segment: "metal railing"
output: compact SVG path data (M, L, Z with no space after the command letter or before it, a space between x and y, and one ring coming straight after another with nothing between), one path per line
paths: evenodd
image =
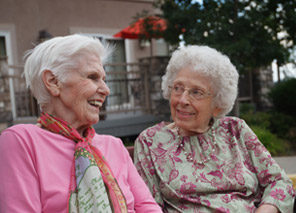
M137 111L150 112L149 95L149 87L148 78L149 64L137 63L122 63L120 64L107 64L104 66L106 73L106 82L110 90L110 93L105 102L100 113L102 115L107 114L124 112Z
M161 91L160 86L161 76L154 75L152 71L149 63L142 62L140 63L127 63L107 64L104 66L106 73L106 82L110 90L110 94L107 98L100 111L100 120L108 120L109 115L112 117L122 114L134 112L135 113L155 114L161 116L158 114L165 114L160 108L165 108L165 113L169 109L161 100ZM27 118L36 118L39 114L39 107L35 99L30 91L25 85L25 80L23 74L23 66L7 66L6 60L0 60L0 119L4 118L3 114L8 113L12 114L12 116L6 116L7 118L12 117L13 121L17 120L22 121ZM252 96L248 97L239 97L237 101L239 102L252 102ZM234 115L239 115L238 103L234 109Z

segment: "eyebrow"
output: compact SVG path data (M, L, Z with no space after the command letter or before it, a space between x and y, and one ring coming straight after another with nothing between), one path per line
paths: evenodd
M197 89L202 91L206 91L206 88L204 88L200 86L195 85L189 88L190 89ZM173 86L178 85L183 85L181 86L185 87L184 83L180 82L179 83L178 81L174 83Z

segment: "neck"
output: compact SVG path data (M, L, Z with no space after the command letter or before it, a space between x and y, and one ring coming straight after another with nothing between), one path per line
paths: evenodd
M87 128L91 126L89 125L83 125L79 126L67 119L65 116L62 116L63 112L62 114L52 109L44 108L43 108L40 110L44 113L47 113L53 116L54 117L61 119L69 124L71 127L76 129L79 134L83 137L84 137L84 133ZM65 112L64 115L66 114Z
M183 136L192 136L204 133L208 131L211 127L209 126L205 127L205 128L194 131L188 130L184 130L186 129L181 128L176 125L176 127L175 127L177 130L178 135Z
M176 133L181 136L192 136L204 133L210 130L214 122L214 120L215 119L211 118L208 125L204 127L197 129L192 130L188 129L183 129L183 128L178 126L176 123L172 123L169 127L174 130L178 132Z

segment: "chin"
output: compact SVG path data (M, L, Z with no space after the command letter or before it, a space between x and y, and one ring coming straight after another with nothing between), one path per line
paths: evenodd
M99 122L99 118L95 120L94 119L91 125L93 125Z
M92 117L89 119L88 120L89 125L93 125L99 122L99 116L95 116L97 117Z

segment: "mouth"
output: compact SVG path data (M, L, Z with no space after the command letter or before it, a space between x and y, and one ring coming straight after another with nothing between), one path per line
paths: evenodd
M182 111L177 109L177 112L182 115L186 115L184 116L189 115L194 115L195 113L188 112Z
M102 107L103 103L103 101L95 100L91 100L87 102L89 103L89 104L93 106L98 108Z

